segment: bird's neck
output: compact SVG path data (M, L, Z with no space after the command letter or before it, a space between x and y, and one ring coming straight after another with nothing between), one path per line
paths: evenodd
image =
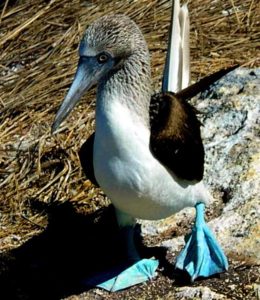
M143 45L122 62L118 68L107 74L107 75L100 83L98 87L97 100L97 107L96 111L97 115L102 115L106 118L113 117L117 119L118 115L112 116L108 114L112 111L115 112L117 108L122 107L123 111L128 111L133 118L133 121L136 120L148 128L149 128L149 109L151 94L151 85L150 62L149 54L147 46Z

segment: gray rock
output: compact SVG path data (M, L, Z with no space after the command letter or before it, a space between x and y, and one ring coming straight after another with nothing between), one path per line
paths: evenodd
M257 300L259 300L260 298L260 284L254 284L254 289L256 297Z
M179 288L176 293L176 298L166 298L169 299L193 299L212 300L228 299L227 298L227 297L223 295L217 293L211 290L210 288L206 287L182 287L184 288Z

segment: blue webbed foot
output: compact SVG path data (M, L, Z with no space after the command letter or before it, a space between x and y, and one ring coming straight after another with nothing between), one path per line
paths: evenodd
M115 292L149 280L156 276L156 270L159 264L158 260L152 259L143 259L138 261L131 264L126 264L108 271L96 275L88 279L84 280L83 284L89 286L102 288L108 291Z
M199 277L208 277L215 274L225 272L228 268L228 262L226 257L224 253L213 234L205 222L204 217L204 203L200 203L196 205L196 219L195 224L185 246L177 258L175 268L188 272L190 276L192 281Z

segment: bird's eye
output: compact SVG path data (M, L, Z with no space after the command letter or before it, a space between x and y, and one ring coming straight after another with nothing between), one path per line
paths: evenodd
M109 55L105 53L102 53L98 55L97 58L98 63L102 64L108 61L109 57Z

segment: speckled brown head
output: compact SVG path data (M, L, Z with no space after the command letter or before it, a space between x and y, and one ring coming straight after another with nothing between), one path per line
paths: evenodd
M135 22L125 15L121 14L111 15L104 16L95 21L89 26L85 32L81 42L80 49L80 56L82 55L91 56L99 54L101 52L106 51L110 53L115 57L119 58L123 57L127 57L134 53L143 49L147 50L146 42L145 41L143 35L138 27Z
M80 57L76 74L73 83L56 116L52 127L52 131L56 130L60 124L67 116L85 92L92 86L97 83L101 86L101 90L106 90L115 91L118 89L124 89L125 94L129 95L129 102L135 101L136 111L142 111L141 114L146 112L145 118L147 123L149 120L148 111L151 91L150 76L150 60L148 48L145 39L138 26L129 17L122 15L109 15L102 17L95 21L86 29L79 48L79 55Z

